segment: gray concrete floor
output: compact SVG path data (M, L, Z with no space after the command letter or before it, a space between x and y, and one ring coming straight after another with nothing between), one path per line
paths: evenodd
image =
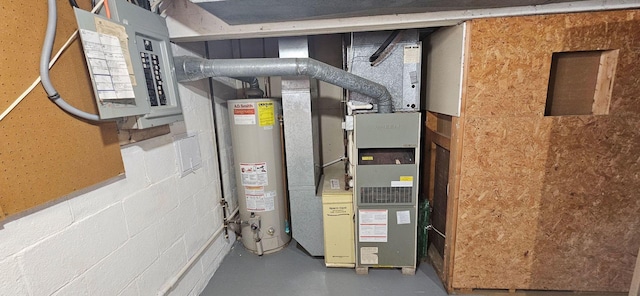
M223 295L228 296L247 296L251 295L274 296L302 295L306 296L337 295L395 296L416 295L435 296L448 295L430 264L422 262L413 276L402 275L400 269L370 269L368 275L356 275L354 269L332 268L325 268L323 259L311 257L298 247L297 242L293 241L283 250L276 253L259 257L247 251L240 242L236 242L233 248L209 282L201 296Z

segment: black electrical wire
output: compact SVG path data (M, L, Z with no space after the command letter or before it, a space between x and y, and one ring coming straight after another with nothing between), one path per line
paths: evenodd
M400 30L396 30L391 33L391 34L383 43L374 54L370 56L369 61L372 65L380 58L380 56L389 45L396 37L399 34Z
M69 0L69 2L72 7L79 8L79 7L76 1L74 0Z

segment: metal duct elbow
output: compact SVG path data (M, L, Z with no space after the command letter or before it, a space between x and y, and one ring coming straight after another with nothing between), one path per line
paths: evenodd
M257 77L232 77L232 78L249 84L249 88L244 90L249 98L259 98L263 97L264 93L264 92L261 88L260 90L259 81Z
M390 113L393 111L392 98L387 88L380 84L353 74L343 70L310 58L298 59L300 74L304 75L339 86L348 90L369 96L377 101L378 109L378 113Z
M211 77L235 77L258 76L306 76L339 86L348 90L363 94L377 100L378 113L391 113L393 109L391 96L386 87L369 80L313 59L307 58L274 58L252 59L229 59L207 60L195 57L182 56L174 58L176 74L179 81L191 81Z

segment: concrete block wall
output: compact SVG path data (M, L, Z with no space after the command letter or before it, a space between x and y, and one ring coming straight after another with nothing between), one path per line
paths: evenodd
M155 295L186 263L222 225L222 209L220 205L220 182L208 81L204 80L179 86L186 121L172 124L170 134L126 146L121 149L126 171L126 178L111 181L104 185L99 185L17 219L5 223L0 230L0 295ZM234 239L233 234L228 241L221 234L182 279L170 295L198 295L204 288L224 257L228 252ZM180 177L174 144L176 136L187 131L198 135L203 166L194 173ZM201 43L186 46L201 53L204 47ZM175 47L175 54L192 54L187 49Z

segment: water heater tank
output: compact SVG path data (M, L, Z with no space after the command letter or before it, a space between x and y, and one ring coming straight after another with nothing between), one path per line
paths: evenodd
M273 99L263 98L259 99L241 99L228 101L229 118L231 130L239 203L243 245L249 250L260 255L275 252L283 248L291 239L286 230L287 207L284 195L282 146L281 141L281 133L278 117L281 111L280 102Z

